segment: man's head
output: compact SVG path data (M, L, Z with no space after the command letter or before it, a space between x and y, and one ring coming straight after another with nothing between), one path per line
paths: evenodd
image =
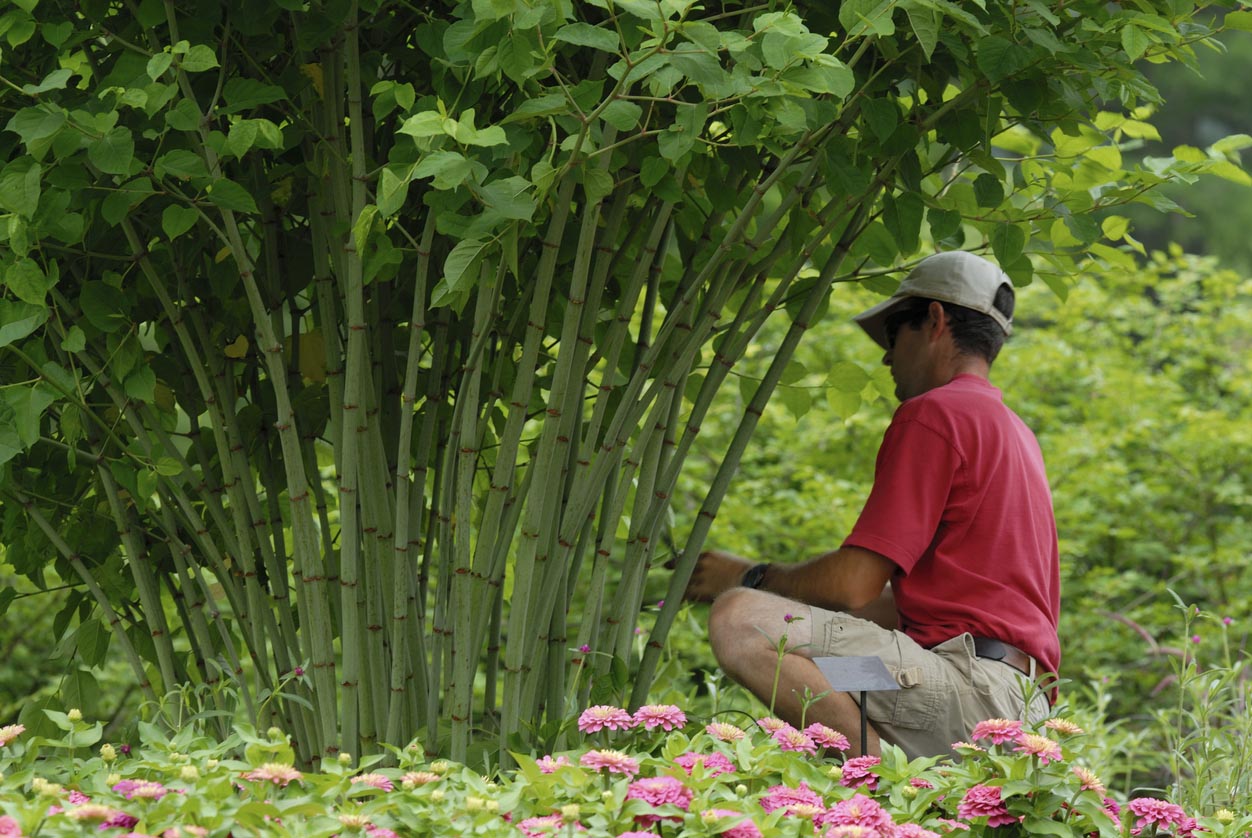
M853 318L879 346L890 352L901 328L918 328L927 319L931 301L940 303L952 333L953 342L960 353L981 358L989 365L994 361L1007 337L1011 334L1015 295L1011 281L997 266L982 257L961 250L933 255L921 261L908 275L891 298Z

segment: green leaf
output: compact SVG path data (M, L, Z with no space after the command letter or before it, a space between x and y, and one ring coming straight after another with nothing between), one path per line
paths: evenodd
M154 165L154 172L159 179L169 176L184 179L208 176L208 170L202 158L193 152L183 149L176 149L170 151L158 158Z
M405 201L410 181L409 174L414 167L408 166L399 167L389 166L381 169L376 196L377 206L380 215L385 218L389 217L399 210Z
M106 625L98 618L93 617L82 622L75 633L75 646L84 663L88 666L98 666L104 663L107 657L107 651L111 637L111 633Z
M107 174L122 175L129 174L134 155L134 139L129 129L123 126L117 126L100 139L92 142L88 145L88 159L101 171Z
M224 112L233 114L254 109L260 106L287 99L287 94L281 86L265 83L255 80L236 76L227 81L223 88L223 99L226 104Z
M568 24L560 28L553 37L557 40L581 46L589 47L607 52L618 52L620 43L618 36L615 32L586 23L579 22Z
M195 226L199 218L199 212L193 208L176 205L170 205L163 210L161 222L162 229L170 240L177 238Z
M29 146L32 142L52 136L58 132L66 123L66 116L63 110L47 104L41 104L36 106L22 109L16 113L6 126L6 129L19 135L24 143Z
M832 365L827 373L826 386L848 393L859 394L870 381L870 377L861 366L849 361L839 361Z
M808 413L812 406L812 398L806 389L798 387L781 386L776 389L776 394L793 418L798 420Z
M610 194L614 187L614 180L612 175L598 167L589 167L582 170L583 185L588 199L593 202L598 201Z
M89 281L83 284L79 300L79 304L84 315L90 324L104 333L112 333L124 328L128 321L128 307L126 297L120 289L101 281Z
M237 158L242 158L255 144L259 131L256 121L245 119L236 121L230 126L225 147L225 152Z
M871 34L885 38L892 36L896 32L892 16L897 4L896 0L845 0L839 7L839 20L847 32L849 38L858 38Z
M973 185L975 196L978 206L986 208L997 208L1003 203L1005 196L1003 184L1000 179L989 173L983 173L976 178Z
M81 352L86 346L86 336L82 329L77 325L73 325L68 329L65 337L61 343L61 348L68 352Z
M529 220L533 217L536 207L535 202L530 193L533 184L523 178L515 176L493 182L483 187L481 197L484 205L505 218L515 220Z
M155 397L156 376L154 371L149 366L141 366L126 377L123 388L129 399L145 403L151 403Z
M194 45L179 62L180 69L189 73L203 72L220 66L214 50L210 47L205 45Z
M1247 31L1252 31L1252 11L1231 11L1226 13L1223 19L1223 28Z
M39 164L27 158L11 162L0 174L0 207L28 219L32 218L37 208L41 193L41 180L42 170Z
M424 156L413 170L413 177L417 179L433 177L433 184L436 189L445 190L454 189L472 176L475 171L475 164L457 151L435 151Z
M1028 59L1028 51L1020 45L998 36L988 36L977 41L977 65L992 83L998 83L1024 67Z
M38 306L25 302L0 299L0 347L9 345L31 334L46 322L50 313L46 306Z
M37 262L29 258L22 258L5 268L4 283L17 298L31 304L39 306L45 305L48 291L53 287L54 283L44 272Z
M30 95L37 95L54 90L66 89L69 78L74 74L71 69L63 67L49 73L38 85L23 85L22 91Z
M638 125L643 112L640 106L632 102L618 99L612 102L601 112L601 118L620 131L629 131L635 129Z
M640 181L643 186L651 188L661 181L670 172L670 164L664 158L650 157L644 160L640 168Z
M488 243L474 240L466 240L458 243L449 254L444 263L442 283L446 285L449 293L458 293L477 279L475 266L488 247Z
M997 225L990 235L991 242L994 254L1001 265L1006 265L1015 261L1023 252L1027 239L1026 232L1020 227L1013 224L1006 223Z
M882 98L869 100L863 103L862 108L866 121L874 135L881 141L886 140L892 134L899 123L899 111L893 99L889 98Z
M944 210L936 208L930 208L927 212L927 218L932 238L937 241L950 237L960 229L962 222L962 217L959 211L951 210Z
M56 396L52 390L44 385L38 383L31 386L26 386L6 388L3 392L8 405L12 408L13 423L16 427L19 438L24 448L28 449L40 439L40 425L45 410L56 400Z
M905 9L911 27L918 42L922 48L927 61L931 60L939 39L941 16L936 10L908 5Z
M173 61L173 57L171 53L162 51L154 54L148 61L146 67L146 72L149 78L154 81L158 80L169 68Z
M883 222L899 246L901 254L907 256L916 252L919 246L920 229L925 211L925 207L921 195L910 192L895 196L885 196L884 201Z
M54 47L60 47L73 33L73 23L69 21L65 21L58 23L43 23L40 27L40 33L47 43Z
M862 398L859 392L850 392L830 387L826 392L826 401L832 412L841 419L846 420L855 414L861 406Z
M1139 59L1153 42L1149 35L1137 26L1133 24L1128 24L1121 29L1121 43L1128 57L1132 61Z
M376 205L370 204L363 208L352 228L353 242L357 253L362 259L366 252L368 240L374 221L378 214L378 209Z
M249 213L254 213L258 211L255 201L249 192L242 186L228 179L223 178L214 181L206 190L208 199L214 204L224 209L234 211Z
M407 118L397 132L420 138L425 137L439 136L445 134L445 117L436 111L424 111ZM564 102L564 97L552 94L552 98ZM523 108L530 103L523 103Z

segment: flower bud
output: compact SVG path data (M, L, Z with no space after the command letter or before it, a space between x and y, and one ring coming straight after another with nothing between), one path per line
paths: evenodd
M286 741L286 736L283 730L276 726L268 728L267 735L269 739L277 741Z
M573 823L577 821L581 813L579 804L574 803L562 806L560 810L562 819L566 823Z
M215 769L219 764L219 760L215 759L209 759L205 761L205 767L211 770Z
M337 756L338 763L342 766L349 766L353 763L352 755L343 751Z
M80 709L76 708L72 708L66 714L68 719L72 722L77 722L82 721L83 717Z
M109 743L101 744L99 751L102 762L109 763L115 760L117 756L116 749Z
M735 789L736 796L743 797L747 795L748 791L747 786L743 784L738 784Z
M919 793L919 789L916 787L911 785L907 785L900 788L901 792L904 797L910 799L916 798Z
M450 769L450 763L445 760L437 760L430 765L431 771L437 774L446 774Z
M1215 819L1224 824L1230 824L1235 818L1235 814L1229 810L1224 808L1215 812L1213 816Z
M437 789L431 792L430 797L431 801L436 804L440 803L444 800L445 794L442 789Z
M484 809L485 801L483 798L475 796L465 796L463 804L467 812L474 812L482 811Z
M490 812L495 813L499 811L499 802L494 799L490 799L486 801L485 806L486 810Z
M106 785L111 787L122 781L121 780L121 775L115 772L107 775L106 780Z
M200 775L197 767L193 765L185 765L180 770L180 777L182 780L190 782L198 779Z

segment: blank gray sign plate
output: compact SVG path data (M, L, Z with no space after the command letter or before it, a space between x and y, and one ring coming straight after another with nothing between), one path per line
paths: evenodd
M901 689L879 656L840 657L828 656L813 658L813 661L834 690L842 692L885 691Z

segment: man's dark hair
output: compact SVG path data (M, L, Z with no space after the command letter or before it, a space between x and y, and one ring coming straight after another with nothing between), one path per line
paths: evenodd
M1000 325L990 316L956 304L939 301L943 307L951 325L954 343L961 354L984 358L989 365L994 362L1008 337ZM1010 321L1015 307L1015 292L1010 284L1004 283L998 288L993 306ZM919 327L932 300L924 298L913 298L906 310L916 314L905 322L912 328Z

